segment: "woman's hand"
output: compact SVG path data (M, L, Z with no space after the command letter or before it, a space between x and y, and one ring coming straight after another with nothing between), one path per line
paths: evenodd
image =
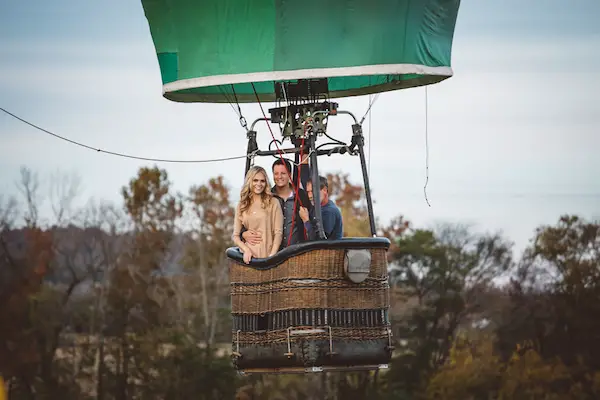
M251 260L252 256L252 252L249 250L245 250L243 254L243 259L246 264L249 264Z

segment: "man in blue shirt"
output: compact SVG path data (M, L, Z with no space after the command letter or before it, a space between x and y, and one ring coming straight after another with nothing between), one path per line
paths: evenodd
M328 182L325 177L319 176L320 188L319 194L320 198L323 230L327 238L333 240L341 239L343 235L343 226L342 215L339 209L331 199L329 199L328 186ZM310 221L310 216L308 210L301 206L300 215L309 234L309 238L313 241L316 237L316 234ZM309 179L306 185L306 191L311 202L314 203L312 183Z

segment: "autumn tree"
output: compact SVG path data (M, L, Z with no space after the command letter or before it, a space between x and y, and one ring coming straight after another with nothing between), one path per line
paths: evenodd
M80 183L76 176L55 174L44 182L30 169L22 168L18 200L0 196L0 373L7 380L11 399L43 397L113 399L245 398L260 399L358 398L579 399L600 399L600 354L597 349L600 308L600 222L564 215L553 225L540 227L513 271L511 283L505 288L496 286L494 281L513 265L509 243L499 235L474 233L463 226L443 225L431 230L417 228L400 216L378 229L378 235L388 237L393 242L388 253L392 302L390 310L396 350L390 370L379 373L331 373L314 375L237 377L229 358L231 335L226 248L232 245L233 207L229 189L221 175L191 188L185 197L174 193L166 171L156 167L141 168L122 190L122 210L105 203L79 208L76 201ZM330 194L343 212L346 236L370 236L364 190L343 174L329 174Z
M576 216L562 216L555 226L541 226L520 261L507 291L501 310L492 317L496 329L485 336L487 340L457 339L446 362L429 381L428 392L431 398L487 398L594 399L600 397L600 373L598 368L595 341L600 330L597 320L590 316L598 314L598 272L600 265L598 254L600 239L598 223L586 221Z
M501 383L504 365L495 350L495 339L493 335L484 335L475 339L462 335L457 335L453 343L446 361L434 374L427 384L426 395L428 399L450 400L457 399L471 400L488 399L494 399L498 393Z
M498 391L498 398L503 399L523 398L544 399L594 399L598 396L587 397L579 384L573 385L571 370L558 358L545 360L540 355L537 350L529 346L523 348L517 347L510 358L506 363L501 376L501 386Z
M329 194L331 198L340 209L342 215L344 227L343 236L358 237L371 237L368 212L364 188L363 186L354 184L350 181L349 174L336 173L332 174L331 173L326 175L329 185Z
M60 363L56 357L61 333L68 324L68 303L74 291L85 279L88 269L84 260L77 259L80 250L75 240L79 235L72 237L57 229L58 220L48 222L40 216L39 210L44 198L40 190L42 185L37 174L24 166L21 170L21 179L17 187L25 207L22 212L24 226L19 229L12 229L4 222L2 236L2 250L6 276L10 289L2 294L7 295L6 304L11 305L5 309L10 322L6 325L22 329L18 341L27 344L24 354L18 351L3 359L19 363L25 360L26 370L13 372L15 385L11 385L11 389L26 395L37 392L52 396L60 392L65 399L71 394L75 395L77 391L72 392L61 382ZM56 191L57 195L51 198L51 205L57 216L63 219L72 209L72 203L78 193L77 186L69 179L62 179L61 187L67 191ZM13 352L20 347L8 340L4 342ZM56 182L51 180L49 190L56 190ZM36 373L40 379L33 379Z
M13 224L15 220L17 203L13 197L5 201L0 201L0 271L0 327L0 376L3 376L10 386L14 386L14 382L23 387L23 391L31 393L37 364L41 355L35 345L36 337L32 326L33 322L30 316L31 305L30 298L40 290L51 259L52 241L48 234L34 227L36 224L34 219L29 219L29 226L18 230L13 229Z
M231 233L233 229L233 210L229 197L229 190L221 176L211 179L207 183L190 188L187 204L190 218L185 225L192 229L185 234L184 250L180 261L184 269L170 277L171 286L175 294L173 299L177 306L176 328L163 337L164 341L173 345L169 350L161 354L154 354L152 361L146 357L142 370L146 372L140 394L145 398L198 398L202 399L233 398L238 380L230 359L216 340L226 343L227 351L230 347L230 316L228 282L228 271L224 250L231 245ZM159 373L149 377L148 370L155 370ZM151 348L146 348L144 353L153 354Z
M398 246L401 238L412 230L412 226L410 222L404 218L405 217L400 215L393 218L385 225L379 228L377 234L381 237L387 237L390 241L390 247L388 251L388 257L392 257L395 255L397 255L400 250Z
M169 319L162 307L172 294L169 282L165 277L169 263L177 222L182 212L182 201L178 196L171 193L171 184L166 171L156 167L150 168L144 167L139 169L137 176L129 181L129 185L122 188L124 203L124 209L131 222L132 232L128 234L127 252L120 256L110 274L110 285L107 292L107 306L110 311L111 320L107 322L110 335L116 338L119 346L116 369L114 373L114 392L117 399L126 399L134 388L130 387L129 381L133 372L144 375L144 371L139 369L132 371L136 363L149 362L145 354L135 350L151 339L151 346L156 347L162 338L161 333L157 331L157 337L150 335L149 331L157 330Z
M116 374L118 384L109 390L119 397L138 396L145 398L232 398L235 391L236 377L229 358L222 355L214 342L218 332L225 332L229 339L229 303L225 250L230 244L230 237L233 226L233 210L229 200L229 191L221 177L212 179L206 184L190 188L186 210L193 218L181 222L184 209L182 199L173 202L174 197L166 188L166 173L156 170L152 173L142 169L137 180L149 175L150 183L131 182L125 198L127 209L134 222L135 238L151 238L152 249L143 247L146 252L143 258L124 257L117 269L126 261L137 266L133 273L138 280L125 285L119 284L120 297L113 294L113 304L131 306L138 302L135 318L144 318L145 324L130 324L131 335L119 335L121 359ZM133 199L155 199L162 196L159 206L142 207L134 205ZM166 215L176 215L182 226L192 227L191 231L173 233L171 229L176 226ZM167 252L173 265L169 274L163 274L164 270L155 260L165 259ZM172 238L169 246L157 246L155 240ZM167 296L157 298L157 287L167 287ZM123 271L114 278L126 282L130 272ZM145 242L133 240L131 246L142 248ZM146 187L154 188L154 193L143 193ZM129 377L141 383L136 385L131 384ZM130 285L137 285L136 293L130 289ZM171 204L177 206L177 212L172 212ZM147 257L152 250L154 258ZM143 192L135 193L135 188Z
M3 232L9 230L13 227L14 223L17 218L17 201L15 197L11 196L7 198L0 194L0 232Z
M565 215L553 226L542 226L537 229L532 243L525 252L511 285L510 294L511 301L498 332L499 338L499 347L504 359L510 359L513 349L525 342L531 343L531 349L535 351L529 358L538 365L563 365L568 368L569 380L579 386L580 398L596 398L600 387L600 351L597 345L600 323L596 316L600 314L600 221L587 221L577 216ZM543 380L535 384L543 387Z
M480 295L494 278L498 277L511 266L510 244L498 235L484 235L474 234L463 226L441 225L436 231L416 229L397 238L397 250L390 256L390 284L403 293L403 307L392 316L394 335L396 339L398 356L389 375L391 390L410 395L423 389L429 375L446 361L455 335L468 316L480 311L479 302Z
M183 211L182 200L170 192L171 183L165 170L155 168L140 168L137 176L130 181L128 186L122 188L125 210L132 223L132 229L128 252L121 257L113 273L112 280L115 289L110 293L118 300L114 305L121 309L121 326L125 326L134 311L138 322L144 320L149 325L159 317L156 313L166 292L163 278L169 265L170 248L176 233L176 225Z
M197 296L189 297L190 302L196 300L201 306L201 329L203 333L202 338L209 346L214 343L217 330L221 327L228 327L230 324L223 324L223 316L229 317L228 267L225 252L227 248L233 244L231 237L233 231L234 209L229 197L229 189L225 184L222 176L210 179L207 184L190 187L189 199L194 216L193 235L187 245L186 270L190 272L198 284L197 288L189 287ZM230 333L226 330L220 331L228 337Z
M510 399L520 398L527 399L596 399L600 393L600 372L585 373L580 380L575 379L577 372L567 366L557 357L544 359L531 341L526 341L522 344L517 345L507 360L503 360L501 354L497 352L495 337L486 335L474 340L466 337L458 337L455 341L447 361L430 379L427 388L427 398L434 399Z

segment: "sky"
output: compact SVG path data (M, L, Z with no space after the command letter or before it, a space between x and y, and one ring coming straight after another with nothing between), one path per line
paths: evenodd
M453 77L428 89L427 118L424 87L379 95L364 126L376 217L383 223L400 214L418 226L429 227L438 222L472 223L479 232L501 231L521 250L539 225L555 223L561 214L570 213L600 219L600 103L597 96L600 91L600 3L596 0L502 0L462 1L455 32L452 59ZM155 52L141 3L110 0L101 2L0 0L0 107L50 131L100 149L146 157L168 159L205 159L244 155L246 147L245 134L229 104L180 104L162 98L161 80ZM120 202L120 190L141 168L155 163L121 158L78 147L36 130L0 112L0 194L13 195L21 166L27 166L44 177L57 170L80 175L82 182L81 204L91 198ZM195 164L155 164L166 169L175 189L187 194L189 188L221 173L236 197L243 179L244 159L217 163ZM348 172L354 184L362 182L358 158L335 156L318 160L321 172ZM362 116L368 108L368 96L338 100L340 107ZM328 133L348 142L351 134L350 122L342 117L330 122ZM242 104L242 113L250 121L261 116L259 106ZM428 132L429 177L426 202L423 189L426 176L425 124ZM271 137L263 123L258 127L259 143L264 149ZM265 157L256 162L268 168L274 159Z

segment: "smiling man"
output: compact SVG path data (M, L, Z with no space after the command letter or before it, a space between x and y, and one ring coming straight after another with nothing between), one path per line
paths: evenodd
M289 160L280 158L275 161L272 166L273 178L276 185L270 190L273 194L280 202L284 217L283 221L284 227L282 244L281 242L280 250L290 245L296 244L308 240L308 232L305 237L305 225L301 217L300 213L303 208L311 215L313 210L312 204L306 192L302 189L298 187L298 200L295 205L295 193L291 181L290 173L293 169ZM242 239L251 244L258 244L261 240L261 233L255 231L249 230L242 233Z

